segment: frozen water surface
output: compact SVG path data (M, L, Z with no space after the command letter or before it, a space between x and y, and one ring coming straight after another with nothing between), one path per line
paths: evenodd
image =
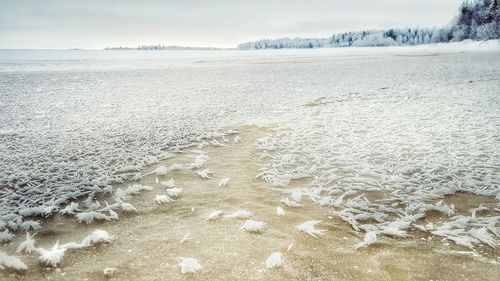
M187 219L186 225L206 225L207 231L213 226L222 237L227 229L202 222L202 216L218 208L228 213L242 208L257 212L240 204L230 209L222 194L236 188L241 200L262 201L275 221L277 204L286 209L285 219L273 224L294 231L295 226L310 220L322 220L317 229L328 230L317 240L338 243L346 254L363 239L365 232L374 232L382 243L388 239L415 236L440 242L434 245L457 244L462 255L470 255L489 264L498 262L498 236L500 184L500 81L500 50L496 47L474 49L456 46L450 51L443 47L331 50L181 52L173 55L167 51L158 53L62 51L38 54L34 51L0 51L0 229L36 228L33 215L48 216L77 198L92 198L139 178L147 166L166 161L185 145L205 137L220 137L219 130L254 124L272 126L271 130L260 131L253 143L240 144L253 147L258 163L244 169L227 167L223 170L212 169L211 184L221 195L206 197L194 186L185 186L188 192L174 204L182 207L182 200L195 206L212 203L199 218ZM266 221L266 229L258 240L281 241L280 248L255 250L262 262L273 252L284 252L291 241L275 231L271 220L261 213L255 220ZM207 247L199 258L207 274L217 274L223 265L213 263ZM260 177L250 184L261 188L247 197L240 178L242 173L249 178ZM281 199L295 200L301 194L303 207L292 208L279 203ZM345 241L332 233L339 229L347 233L356 233L358 239ZM326 262L322 266L347 278L360 275L340 269L336 272ZM227 189L216 189L217 183L224 176L232 177ZM187 218L188 205L171 214ZM175 234L176 244L188 230L181 227ZM284 269L289 268L294 259L284 254ZM254 237L240 230L235 236L245 240ZM146 183L162 190L151 175ZM192 172L190 183L203 181ZM213 234L202 239L201 243L212 243ZM173 256L165 263L176 265L180 262ZM309 278L292 271L290 278ZM108 231L120 240L120 230ZM313 247L323 247L325 242L314 242ZM234 229L239 230L242 221L235 221ZM230 135L230 146L239 146ZM301 260L300 266L307 266L309 260ZM261 273L255 273L254 279L263 278ZM338 221L331 225L328 215ZM152 198L150 208L158 206ZM372 275L381 279L387 275Z

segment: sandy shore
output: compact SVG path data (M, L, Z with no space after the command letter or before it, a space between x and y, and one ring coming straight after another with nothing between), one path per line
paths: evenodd
M205 167L214 172L209 180L203 180L191 170L174 171L158 180L175 179L177 185L184 188L183 195L177 201L162 205L155 204L155 194L165 194L164 188L157 183L154 175L144 177L139 183L155 187L153 191L147 191L129 200L139 211L131 214L120 213L120 220L86 225L78 223L74 217L69 218L58 215L46 221L35 237L38 246L47 248L57 241L64 243L81 240L95 229L105 230L117 238L110 244L103 244L85 249L68 251L58 269L47 268L38 262L38 254L27 254L20 256L30 269L23 274L1 271L1 280L235 280L494 280L500 275L500 267L492 263L500 254L498 250L482 245L476 248L486 260L482 261L467 254L467 249L415 230L411 231L410 237L400 239L380 237L378 243L365 249L353 250L352 246L363 240L364 233L354 231L348 224L332 214L331 209L317 206L305 198L303 208L292 208L281 205L287 214L281 218L275 214L282 195L278 189L255 177L260 166L256 140L270 129L251 127L239 127L241 140L237 143L230 138L227 147L203 147L211 159ZM251 234L239 229L245 220L225 218L211 222L204 222L204 216L217 209L228 213L240 209L251 211L254 215L251 219L266 222L265 230L260 234ZM449 202L453 202L458 212L467 212L469 203L474 206L479 202L495 204L494 198L462 195L454 195L445 199ZM316 239L299 232L295 226L308 220L323 220L316 228L326 229L326 234ZM196 257L204 267L203 273L182 275L179 267L180 257ZM276 269L266 269L264 261L273 252L283 252L284 267ZM175 163L185 164L193 161L187 152L196 148L189 148L173 158L163 161L166 166ZM0 247L8 253L14 253L18 244L24 239L24 235L17 235L16 239ZM116 273L108 279L103 274L103 269L108 267L118 268ZM218 188L217 184L222 177L232 178L226 188ZM181 244L180 240L189 232L193 238ZM439 220L439 215L430 213L426 220ZM294 181L291 186L300 186L300 182ZM112 198L104 198L100 200L112 202Z

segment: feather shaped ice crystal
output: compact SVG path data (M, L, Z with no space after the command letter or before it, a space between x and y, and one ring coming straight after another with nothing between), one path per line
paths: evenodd
M95 221L96 220L107 220L108 218L108 216L102 212L96 211L91 210L91 211L84 212L78 213L76 215L77 218L79 223L84 223L89 224Z
M183 191L183 188L175 187L174 188L170 188L166 189L166 191L168 195L175 198L180 197Z
M261 233L264 229L264 225L265 227L266 223L261 221L247 220L240 228L248 232L257 233Z
M201 153L193 157L195 158L194 162L188 165L188 168L191 169L198 169L204 166L210 159L206 154L202 153Z
M316 238L317 238L317 235L326 235L323 233L327 231L325 230L321 230L315 229L315 226L321 222L320 220L309 220L311 221L307 221L297 226L297 228L298 230Z
M67 215L73 215L77 212L79 211L79 204L74 202L72 202L64 208L59 211L60 214Z
M198 176L199 176L203 179L210 179L210 178L209 174L211 173L209 169L203 169L205 170L199 171L197 172Z
M284 198L279 201L287 206L292 207L301 207L304 205L293 200L291 200L287 198Z
M220 188L222 188L227 187L225 186L229 183L230 179L229 177L225 177L223 178L219 181L218 186Z
M211 213L206 216L205 215L204 221L213 221L219 218L220 218L220 216L224 213L221 211L217 210L212 212Z
M168 169L170 171L180 171L185 169L184 165L176 163L172 164Z
M283 256L282 253L278 252L274 252L267 258L265 262L266 268L270 269L275 268L281 267L283 265L282 256Z
M116 239L104 230L96 229L89 235L84 238L83 238L81 242L71 242L60 245L59 246L58 248L63 248L67 250L78 249L87 248L97 244L106 243L111 243L111 242Z
M155 197L155 200L157 204L161 205L167 203L172 202L172 199L167 195L158 195L158 193Z
M153 173L157 175L158 176L162 176L166 175L169 171L169 169L165 166L161 165L163 166L160 166L154 169L150 174Z
M301 202L302 196L303 194L301 190L297 190L293 191L290 195L291 199L296 202L299 203Z
M143 191L151 191L153 188L149 186L144 185L134 184L135 185L131 185L125 190L125 194L130 195L134 195L138 194Z
M173 178L167 181L162 181L161 184L163 186L166 188L172 188L176 187L175 182L175 181Z
M5 268L11 269L17 271L24 271L28 269L28 268L19 258L12 256L10 256L5 253L1 251L0 252L0 269L7 269Z
M103 275L107 278L112 277L115 273L116 271L117 273L118 269L113 267L106 267L108 268L104 268L103 273Z
M53 267L57 267L62 260L67 249L68 248L65 248L59 247L59 242L57 241L52 248L48 250L43 248L37 248L36 251L40 254L39 258L40 262L44 263L45 265L49 265Z
M280 216L285 216L285 211L279 206L277 206L276 209L277 215Z
M82 245L87 246L94 245L100 243L109 243L111 242L116 238L112 236L107 232L103 230L97 229L96 229L88 236L84 238L81 242Z
M126 212L137 212L137 210L132 204L124 202L125 203L121 203L121 208Z
M5 242L7 242L11 240L15 237L14 234L10 233L11 232L7 229L6 229L2 232L0 232L0 243Z
M188 234L187 232L179 242L181 244L182 244L187 241L192 240L190 232L188 232Z
M179 264L181 271L182 274L191 273L195 273L199 272L203 270L203 266L199 263L198 259L192 258L184 258L180 257L181 261Z
M229 218L242 219L247 219L253 216L252 212L245 210L238 210L234 212L225 216L225 217Z
M363 241L353 246L355 247L352 248L357 249L367 247L372 244L377 242L377 239L376 232L372 231L365 233L364 239Z
M34 235L30 235L30 233L28 232L26 232L26 239L22 242L20 244L17 248L16 251L16 253L22 253L20 252L30 253L34 251L35 251L35 242L36 242L33 238Z

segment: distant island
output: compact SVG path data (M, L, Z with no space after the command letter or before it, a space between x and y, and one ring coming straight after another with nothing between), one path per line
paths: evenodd
M463 2L459 9L459 13L448 26L439 28L397 28L386 30L371 30L348 32L337 34L327 38L290 38L266 39L238 44L238 49L271 49L294 48L320 48L343 47L372 47L395 46L408 46L437 43L454 42L459 42L467 39L478 40L483 40L500 39L500 15L499 0L477 0L472 2L468 1Z
M221 50L224 48L208 47L191 47L187 46L167 45L163 45L157 44L159 45L140 45L136 47L106 47L105 50Z

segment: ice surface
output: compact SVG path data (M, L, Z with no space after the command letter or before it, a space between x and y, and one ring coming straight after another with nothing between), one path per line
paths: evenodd
M492 43L480 51L473 51L476 46L454 44L452 52L445 47L331 50L299 50L240 53L199 58L154 60L127 58L116 61L93 57L81 62L76 58L37 60L0 56L0 228L20 229L28 216L48 216L60 210L71 213L65 206L79 198L93 199L99 194L113 192L112 184L140 179L143 167L157 168L158 161L170 157L188 143L213 136L222 128L238 124L278 124L277 130L262 138L258 144L262 152L261 178L278 187L291 188L300 180L301 201L311 200L320 206L334 207L335 213L357 230L404 237L424 213L437 212L445 216L442 221L425 230L456 242L475 245L480 241L491 245L491 235L496 237L498 216L459 214L454 205L442 199L459 192L499 198L500 99L498 94L500 70L497 47ZM80 217L83 222L109 218L97 211L86 210L88 216ZM208 161L201 152L189 168L199 169ZM225 141L211 142L207 140L206 145L225 146ZM285 205L296 205L296 201L284 198ZM134 210L133 206L123 202L122 209Z
M477 206L469 213L460 212L451 201L458 193L495 198L500 198L500 99L498 93L500 83L494 76L500 74L500 65L496 62L489 66L481 66L473 67L447 66L440 64L424 66L437 71L432 78L432 71L416 74L403 67L402 74L407 80L394 73L386 78L387 64L381 67L369 66L361 72L363 76L359 83L386 81L386 86L359 91L353 90L337 95L326 95L306 103L303 107L289 108L280 111L280 127L257 141L262 153L263 168L257 173L259 177L291 194L293 200L284 197L281 202L288 206L296 206L303 196L321 206L333 208L333 214L351 225L354 230L369 233L401 238L407 237L415 224L431 216L440 218L428 227L414 227L471 249L482 243L496 248L494 237L498 237L499 212L485 212L480 216L476 215ZM376 78L365 73L371 67L379 69L380 75ZM449 67L449 71L440 71Z
M58 240L64 243L75 241L79 242L96 228L105 230L117 238L114 243L68 252L57 270L40 271L43 265L39 265L37 254L19 256L29 268L24 277L30 280L55 279L102 279L102 269L108 267L118 268L116 279L151 280L161 277L170 280L183 279L179 266L179 257L196 257L206 270L188 278L198 280L237 280L243 276L248 280L305 280L313 274L317 279L386 280L398 280L413 276L421 280L452 279L496 280L498 275L497 250L485 245L480 245L473 250L479 254L471 256L457 252L471 251L450 241L443 243L440 237L433 237L419 231L408 230L410 237L402 239L378 235L377 243L355 251L353 246L363 241L364 232L356 233L349 225L331 213L331 208L322 208L311 202L309 195L304 194L302 200L304 207L294 208L281 205L286 211L286 216L276 216L276 207L286 189L274 188L261 179L255 179L255 172L259 167L259 152L255 147L255 140L273 129L249 126L238 128L243 139L240 144L222 148L206 147L205 151L211 158L206 167L232 177L231 188L222 190L214 187L219 179L203 180L190 171L182 171L172 174L178 185L184 187L183 197L167 205L158 205L153 201L155 194L163 193L163 189L155 185L155 175L141 179L138 184L155 186L155 192L144 192L130 197L128 201L138 209L138 213L126 214L122 212L118 222L97 222L91 225L78 224L74 218L60 215L45 221L37 236L37 247L49 248ZM220 210L230 214L243 208L254 213L253 219L267 222L265 231L259 235L253 235L239 229L244 221L224 217L212 223L203 223L204 216L214 210ZM297 230L294 226L313 219L323 221L314 228L327 230L324 235L316 239ZM283 253L283 267L277 270L266 270L265 261L273 251ZM18 233L13 241L3 246L2 251L13 256L17 246L24 240L24 233ZM474 204L474 196L468 196L466 204L454 200L455 210L467 213L479 204ZM191 149L185 149L185 153L163 162L167 167L173 163L191 163ZM494 199L479 198L482 205L492 210ZM435 221L432 217L440 214L431 214L417 223L430 228L426 220ZM0 275L7 280L15 280L16 276L0 271ZM193 240L178 243L189 232ZM485 216L488 211L477 211L476 216ZM291 184L302 186L307 182L299 181ZM335 198L343 193L331 193ZM127 187L129 183L121 185Z

